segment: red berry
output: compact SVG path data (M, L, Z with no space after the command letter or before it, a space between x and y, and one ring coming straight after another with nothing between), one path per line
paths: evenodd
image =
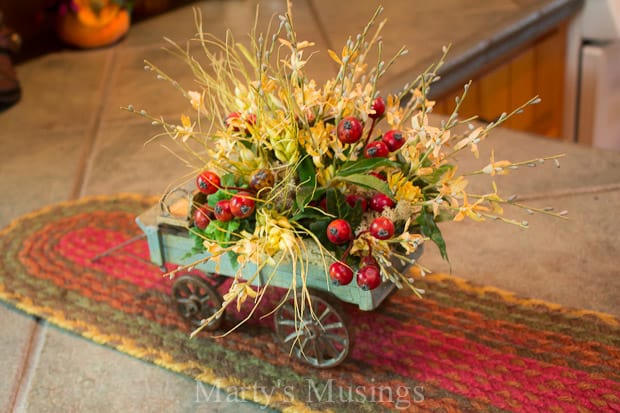
M357 273L356 279L358 286L364 290L372 290L378 287L381 283L381 276L379 267L371 265L367 265L360 268Z
M240 218L246 218L250 216L254 213L255 209L255 202L250 193L243 191L241 191L236 194L230 199L230 211L235 217Z
M268 169L258 169L252 173L249 184L251 188L257 192L265 188L273 187L275 181L275 177L272 171Z
M381 212L387 207L391 208L395 206L395 202L391 198L386 195L382 193L376 193L371 199L370 204L370 208L375 211Z
M346 143L351 144L357 142L362 137L363 131L363 127L359 119L350 115L349 117L346 117L340 121L337 127L337 134L338 138L342 143Z
M389 239L393 236L395 229L393 222L389 218L385 217L378 217L372 221L370 228L370 232L372 236L378 239L383 240Z
M376 259L372 256L371 255L367 255L367 256L362 257L361 262L361 266L369 266L367 265L378 267L378 263Z
M229 221L233 219L234 217L231 211L230 206L230 200L222 200L217 202L214 208L214 214L216 219L223 222Z
M256 123L257 118L255 114L251 113L247 115L245 119L246 123L251 126L254 126Z
M256 123L257 118L255 114L249 113L244 118L240 112L232 112L226 117L225 122L227 128L232 128L232 132L238 132L241 130L239 125L244 123L253 127ZM245 128L245 133L249 134L250 132L248 128Z
M205 206L195 209L193 216L194 225L198 228L200 229L204 229L209 225L210 221L209 215L209 211Z
M352 232L350 225L346 220L342 219L335 219L328 225L326 233L329 241L337 245L345 244L351 240Z
M215 193L219 188L221 184L219 176L213 172L209 171L203 171L196 179L196 184L199 191L205 194L209 195Z
M375 119L380 118L384 113L386 108L384 99L381 97L377 97L373 102L371 106L375 113L371 113L368 115L370 118Z
M405 142L405 138L400 130L391 130L387 132L382 136L382 142L384 142L388 148L390 152L395 151L402 147Z
M368 203L365 197L362 196L358 194L350 194L346 196L346 201L353 209L359 200L360 201L360 205L362 209L363 212L366 212L368 207Z
M352 280L354 275L352 269L345 264L339 261L337 261L330 265L329 274L331 279L335 285L345 285L349 284Z
M389 150L387 145L382 141L375 141L367 144L364 150L364 156L367 158L372 158L387 157L389 154Z
M233 126L235 120L237 120L241 118L241 113L239 112L232 112L226 117L225 122L227 128L230 128L232 125L232 130L238 133L239 129L237 126Z
M306 114L306 118L309 125L312 126L315 124L316 118L316 114L310 110L308 110Z

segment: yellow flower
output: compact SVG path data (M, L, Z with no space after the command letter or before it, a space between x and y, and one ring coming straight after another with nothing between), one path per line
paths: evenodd
M459 208L457 213L454 218L454 221L462 221L466 216L476 221L481 221L485 218L477 211L489 211L489 208L482 205L483 199L479 199L473 204L468 203L467 193L463 192L463 200L462 204Z
M405 255L409 255L413 254L424 241L424 237L420 234L412 233L405 231L396 238L399 244L405 251Z
M335 173L334 165L330 165L322 169L317 171L317 180L320 186L326 187L332 179Z
M459 176L454 179L457 169L456 165L448 170L440 180L438 184L439 188L439 192L442 196L446 196L453 197L460 193L463 193L468 184L468 182L463 176Z
M240 234L240 238L236 241L231 250L238 255L238 262L243 265L249 261L253 262L257 262L259 259L259 253L257 247L259 241L257 237L244 231Z
M397 96L391 95L387 97L385 114L386 120L391 129L400 129L402 124L406 117L405 110L400 103L400 100Z
M454 150L456 151L460 150L468 145L470 145L471 150L474 154L477 159L479 155L477 143L478 144L485 136L483 127L478 127L469 133L466 137L462 139L455 145Z
M256 228L254 233L254 237L261 242L261 253L271 257L280 252L288 250L296 241L294 230L287 218L274 211L269 211L262 209L258 211L256 218Z
M360 256L367 255L369 251L369 245L364 236L363 234L362 236L355 238L353 242L353 245L350 252L352 255L356 255Z
M200 111L202 110L202 96L199 92L193 91L188 91L187 94L190 100L190 103L195 110Z
M245 302L247 298L257 298L257 292L247 283L243 282L239 282L235 280L230 287L228 291L224 294L223 298L225 302L231 302L236 299L237 305L237 311L241 311L241 305Z
M193 135L195 123L192 125L191 120L187 115L181 115L181 125L177 125L176 127L174 136L172 138L176 140L180 137L184 143L189 137Z
M400 172L397 172L388 175L388 184L394 196L397 201L401 200L408 201L414 203L422 198L422 193L420 188L416 186L409 180Z
M493 176L497 174L501 175L505 175L509 173L509 169L506 168L512 164L509 160L494 161L494 150L491 150L490 163L482 169L483 173Z

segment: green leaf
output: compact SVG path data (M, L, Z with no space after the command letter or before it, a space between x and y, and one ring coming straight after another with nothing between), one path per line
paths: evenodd
M232 186L236 186L236 178L234 174L230 173L226 174L221 177L221 186L228 187Z
M325 188L320 188L318 189L314 187L303 186L297 190L296 197L296 204L299 209L303 211L304 208L312 201L317 200L323 196L325 192Z
M232 194L236 193L238 191L234 190L229 191L227 190L220 189L212 194L208 196L208 204L211 208L215 207L216 203L222 200L228 199L232 198ZM222 187L232 187L237 186L236 178L234 174L224 174L220 179L220 183Z
M428 212L424 207L417 219L418 224L420 225L421 233L435 243L439 249L441 255L443 259L449 262L449 258L448 258L445 240L444 240L440 230L433 218L432 212Z
M444 164L434 170L432 174L423 176L422 178L425 182L430 184L434 184L438 183L443 176L443 175L449 171L454 168L454 166L449 164Z
M332 249L333 244L328 240L326 232L327 231L327 227L331 221L331 218L325 217L322 219L313 220L313 221L309 223L307 228L317 237L323 246L330 250L334 250Z
M222 200L229 199L231 198L231 194L221 190L219 190L214 193L208 196L208 205L212 208L214 208L217 203L218 202Z
M331 188L326 191L326 207L328 212L335 215L339 218L345 218L348 212L349 206L343 193L336 189Z
M335 215L339 218L346 219L354 230L361 222L363 211L361 205L361 201L358 201L354 207L351 207L348 203L344 194L340 191L331 187L326 194L326 205L328 213Z
M204 231L196 227L189 228L189 234L190 238L195 242L191 250L186 253L182 258L185 259L197 254L204 252L205 250L203 243L205 236Z
M373 170L380 167L389 167L400 168L400 164L396 162L390 160L386 158L365 158L352 161L346 161L340 168L337 172L335 176L347 176L355 174L364 174Z
M300 182L303 186L307 186L312 188L316 188L316 171L311 157L306 155L299 164L297 170Z
M309 220L322 219L327 217L326 213L322 212L316 206L311 208L305 208L303 211L296 214L289 219L292 221L299 222L303 220Z
M386 182L372 175L356 174L351 174L353 175L335 177L333 180L343 181L349 183L359 186L367 188L372 189L385 194L391 197L394 197L389 187Z
M204 235L209 239L214 241L221 245L226 243L231 240L233 232L237 231L241 225L240 219L235 219L225 222L212 220L204 231Z
M349 207L349 211L345 218L350 224L353 229L357 228L361 222L363 215L362 203L361 200L358 200L354 207Z

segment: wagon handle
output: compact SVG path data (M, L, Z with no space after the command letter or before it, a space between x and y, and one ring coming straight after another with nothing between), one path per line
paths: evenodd
M161 198L159 203L160 207L160 211L162 216L169 216L171 215L167 201L172 194L176 194L181 192L183 197L186 197L188 200L188 206L187 217L189 217L191 213L192 205L192 193L184 188L178 187L165 193L165 195ZM177 198L181 198L180 196Z
M146 232L135 236L121 243L114 246L99 254L92 258L91 257L91 262L95 262L102 258L107 256L116 251L123 248L128 245L147 237Z

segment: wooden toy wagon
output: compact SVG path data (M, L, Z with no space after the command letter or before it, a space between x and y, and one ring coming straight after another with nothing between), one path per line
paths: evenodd
M190 237L191 211L195 195L184 189L176 189L164 196L160 202L135 219L147 238L151 261L166 271L166 264L187 265L198 262L193 271L181 275L175 279L172 289L172 297L180 314L197 328L222 306L222 297L218 289L226 279L235 275L237 267L224 256L218 264L208 259L208 253L190 255L195 241ZM296 320L292 293L274 314L275 332L281 343L293 349L292 353L298 360L320 368L334 367L344 361L350 351L351 341L344 317L336 302L342 301L356 305L363 311L375 310L396 286L390 282L384 282L377 288L370 291L364 291L354 284L339 286L333 285L326 274L323 266L313 266L307 273L306 284L310 292L312 310L306 306L301 319ZM292 264L284 264L275 269L275 276L269 280L268 285L290 289L294 276L298 285L302 285L299 274L293 274ZM266 285L265 274L273 275L270 267L262 270L253 283L257 287ZM223 313L203 328L216 331L223 321ZM188 210L183 214L179 212L179 203ZM247 269L253 271L256 267Z

